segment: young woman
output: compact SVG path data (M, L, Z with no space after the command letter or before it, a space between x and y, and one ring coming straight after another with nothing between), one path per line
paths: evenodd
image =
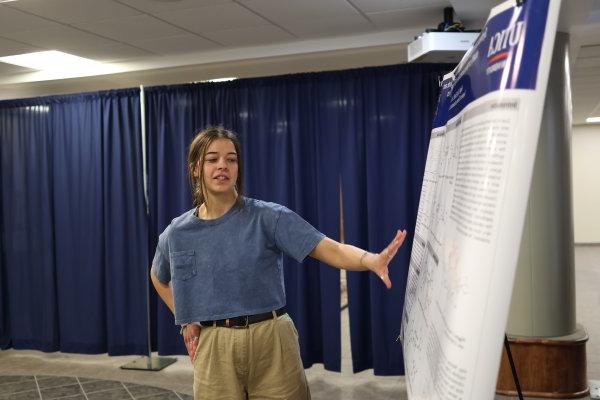
M174 219L160 236L151 271L151 279L159 295L175 315L175 323L182 326L184 340L194 366L194 399L311 399L300 357L297 333L292 321L286 313L283 281L282 252L301 262L308 255L332 266L354 271L371 270L390 288L388 265L404 241L406 231L398 231L394 239L381 253L375 254L328 238L286 207L242 196L242 177L240 143L233 133L220 127L212 127L199 132L189 146L188 163L195 208Z

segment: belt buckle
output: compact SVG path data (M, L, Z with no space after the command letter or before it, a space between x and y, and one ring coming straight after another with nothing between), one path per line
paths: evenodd
M232 320L233 319L227 319L226 321L226 325L228 328L237 329L245 329L249 327L249 316L245 316L241 317L238 317L235 319L240 318L244 318L245 320L245 324L243 325L239 325L231 324Z

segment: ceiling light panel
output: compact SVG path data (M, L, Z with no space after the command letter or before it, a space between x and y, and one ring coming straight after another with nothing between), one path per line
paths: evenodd
M16 65L37 70L50 71L59 71L63 72L67 71L80 72L95 71L102 68L103 64L93 60L53 50L51 51L44 51L24 54L11 56L0 57L0 62Z

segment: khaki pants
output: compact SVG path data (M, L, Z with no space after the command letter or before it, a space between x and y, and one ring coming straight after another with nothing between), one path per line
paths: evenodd
M244 329L235 329L223 327L202 327L200 337L194 360L194 400L217 399L222 400L265 399L310 400L310 394L300 356L297 332L291 319L287 314L280 317L254 324Z

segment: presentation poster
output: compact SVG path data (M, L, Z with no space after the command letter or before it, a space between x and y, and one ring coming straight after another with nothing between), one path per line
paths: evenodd
M538 138L560 3L553 0L525 0L521 6L509 1L493 8L479 37L453 72L444 77L430 141L411 256L401 334L409 399L493 399L518 256Z

